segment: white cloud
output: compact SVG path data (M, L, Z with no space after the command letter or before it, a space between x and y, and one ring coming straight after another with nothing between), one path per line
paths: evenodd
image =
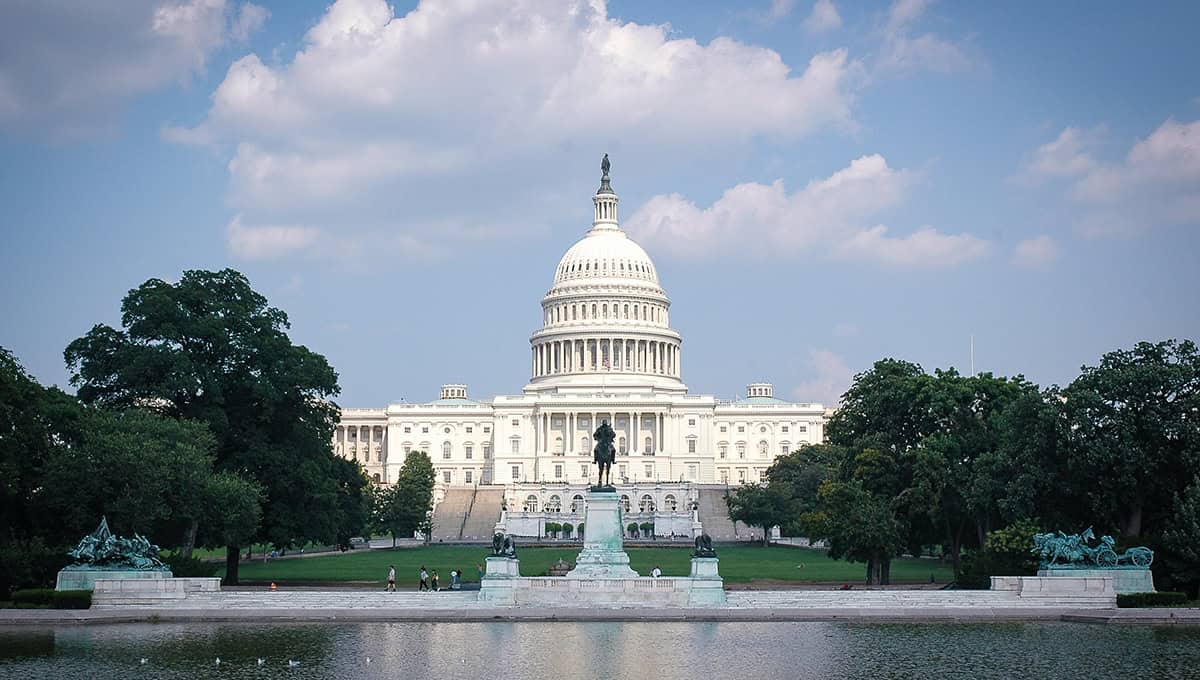
M873 260L895 266L919 268L931 268L952 267L987 255L990 250L990 243L969 234L944 234L926 225L909 235L901 237L887 236L888 227L880 225L858 233L839 247L841 254L846 257Z
M805 29L811 33L819 33L842 28L842 19L832 0L817 0L811 12L804 23Z
M307 33L298 52L289 60L265 62L253 53L234 61L212 96L206 118L192 127L165 126L163 136L169 140L230 150L228 204L248 220L286 224L302 219L342 238L363 238L368 232L410 237L433 248L474 231L466 228L418 231L441 219L454 223L511 224L524 218L519 200L490 201L479 193L523 170L549 191L543 159L589 140L607 144L611 139L642 153L693 153L764 138L785 142L828 128L853 129L854 94L862 84L862 67L842 49L818 54L795 70L775 51L719 36L707 44L672 36L668 25L646 25L610 18L602 1L527 0L515 5L460 0L423 0L409 14L397 17L385 0L337 0ZM461 187L452 200L429 188L450 178ZM405 217L397 218L395 209L402 195ZM463 191L473 191L473 201L464 201Z
M727 190L708 208L700 208L679 194L659 195L647 200L626 222L626 228L634 238L652 250L691 257L738 254L790 257L802 253L817 252L882 261L893 265L923 267L952 266L988 253L988 242L966 234L944 235L927 226L907 237L886 237L883 225L863 230L864 223L902 202L917 179L911 171L892 169L881 155L863 156L825 179L811 181L804 188L789 194L781 179L769 185L747 182Z
M771 18L778 19L790 14L796 4L796 0L771 0L769 14Z
M307 249L316 242L320 236L319 230L311 227L288 225L247 226L242 224L240 215L236 215L226 228L227 242L234 255L239 258L249 260L258 260L276 258Z
M819 402L827 406L836 406L852 381L854 373L840 356L831 351L823 349L808 349L808 363L812 378L801 383L793 390L794 398L807 402Z
M128 0L112 3L81 3L62 0L9 4L0 23L0 128L41 130L55 136L87 136L107 127L113 110L132 96L187 79L204 70L213 52L236 38L243 39L265 19L266 11L249 3L237 6L226 0Z
M1013 263L1020 267L1031 269L1045 269L1057 259L1058 251L1056 243L1050 236L1043 234L1038 236L1020 241L1015 248L1013 258Z
M925 12L931 0L895 0L889 9L885 21L877 68L886 71L901 71L921 69L945 72L961 71L971 68L977 61L968 54L964 45L948 41L933 33L914 35L914 25Z
M1066 178L1071 182L1067 196L1084 210L1075 227L1085 235L1134 234L1156 224L1200 224L1200 120L1184 124L1169 118L1144 139L1137 141L1120 161L1104 161L1097 158L1093 150L1096 145L1073 128L1066 128L1057 139L1037 149L1024 171L1030 177Z

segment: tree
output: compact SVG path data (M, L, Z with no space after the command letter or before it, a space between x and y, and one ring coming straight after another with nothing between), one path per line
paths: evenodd
M744 484L725 496L731 520L740 521L750 526L757 526L763 528L763 546L769 546L770 528L787 523L791 517L791 508L789 499L780 488L769 485Z
M1131 349L1105 353L1097 367L1083 366L1081 374L1062 393L1062 406L1068 425L1068 473L1091 482L1083 505L1097 524L1117 528L1122 535L1138 537L1146 527L1159 528L1169 523L1177 495L1181 494L1200 465L1200 418L1200 353L1193 342L1169 340L1157 343L1140 342Z
M1174 587L1186 590L1194 600L1200 592L1200 476L1195 476L1181 496L1176 499L1174 512L1164 531L1161 545L1164 553L1163 565Z
M631 537L637 537L639 527L638 523L634 522L630 522L626 528L628 533Z
M338 511L337 475L330 443L339 412L329 399L338 393L336 375L323 357L289 341L287 316L252 289L244 275L227 268L219 272L186 271L175 285L153 278L132 291L122 300L122 330L100 324L68 346L64 354L81 401L108 408L149 407L167 416L204 422L216 439L216 470L234 472L262 488L262 525L255 537L281 546L309 540L332 542L336 539ZM226 583L236 584L241 545L227 545Z
M654 531L654 524L651 522L641 522L638 526L640 532L643 536L651 538L655 538Z
M787 535L796 535L804 533L798 520L802 515L816 510L820 485L835 476L845 463L849 453L845 448L832 445L819 444L805 446L776 459L767 472L770 486L779 490L790 502L786 520L779 525Z
M811 538L829 543L829 554L831 558L863 562L867 564L866 584L871 585L887 585L890 581L890 562L903 546L901 528L889 499L873 495L859 480L845 481L830 480L822 484L819 494L819 510L802 516L802 522Z
M565 522L561 524L561 530L563 534L564 538L570 538L572 533L575 528L573 524L569 522Z
M544 528L546 536L550 538L557 538L557 534L562 530L562 524L555 522L545 522Z
M375 520L392 535L394 547L396 536L412 537L416 531L423 531L427 539L430 533L430 520L435 479L435 471L427 454L417 449L408 453L393 485L379 494Z
M337 507L336 546L347 548L352 537L361 535L370 523L371 517L373 486L359 462L336 457L333 462L333 469L337 490Z

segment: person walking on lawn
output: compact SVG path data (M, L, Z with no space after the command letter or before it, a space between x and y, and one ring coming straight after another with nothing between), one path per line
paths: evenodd
M439 579L437 570L436 569L432 571L431 583L431 587L432 591L436 592L440 590L439 585Z
M389 568L387 578L387 583L386 592L395 592L396 573L394 565L389 565Z
M418 591L429 591L429 574L424 566L420 566L419 581Z

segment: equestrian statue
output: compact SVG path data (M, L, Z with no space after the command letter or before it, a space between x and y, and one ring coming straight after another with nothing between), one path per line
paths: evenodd
M605 420L600 425L593 434L593 438L596 443L594 449L594 463L598 465L599 471L599 476L597 484L592 490L614 490L611 478L611 468L616 456L616 450L613 442L616 436L615 432Z

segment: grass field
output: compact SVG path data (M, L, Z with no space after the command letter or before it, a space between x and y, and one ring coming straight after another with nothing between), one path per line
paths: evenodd
M449 584L449 571L460 568L467 582L477 581L476 565L483 562L489 546L435 546L389 550L359 550L332 555L278 560L265 564L259 559L241 564L240 576L244 580L286 582L341 581L384 582L389 565L396 565L399 586L415 588L420 566L438 570L442 585ZM831 560L823 551L777 546L740 546L717 546L721 575L727 583L744 583L756 580L859 583L865 578L865 564ZM665 576L685 576L689 574L691 549L682 547L667 548L627 548L632 568L645 575L657 564ZM891 578L893 583L929 583L931 573L937 583L948 583L951 579L951 569L933 560L905 558L892 561ZM518 548L521 572L525 576L543 575L559 558L572 563L580 546Z

